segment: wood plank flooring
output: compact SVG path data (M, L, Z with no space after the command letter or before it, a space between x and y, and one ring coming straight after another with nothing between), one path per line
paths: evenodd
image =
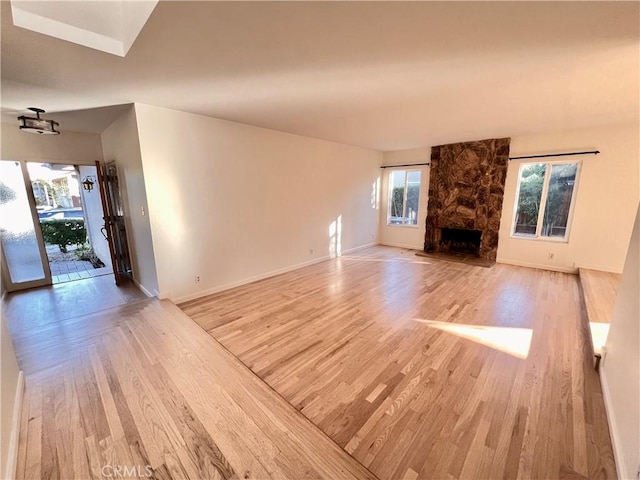
M113 275L108 275L22 291L8 294L3 302L2 306L5 317L10 320L9 325L13 338L20 335L24 332L29 333L51 324L70 318L85 315L127 303L148 298L132 283L126 283L120 287L115 286Z
M585 303L591 336L592 345L595 354L601 355L608 335L609 326L614 309L616 297L621 277L622 275L608 272L579 268L579 277Z
M303 414L381 479L412 478L455 478L486 479L617 478L598 376L590 364L590 345L577 276L498 264L490 269L417 257L411 251L387 247L376 247L181 305L182 309Z
M315 478L376 479L373 475L332 441L170 302L147 299L85 316L48 322L36 322L41 328L23 329L20 317L9 317L9 323L17 334L14 342L20 366L26 373L26 387L22 416L17 479L156 478L160 479Z
M597 323L610 323L621 278L620 274L580 268L579 273L580 281L584 294L586 307L589 321Z

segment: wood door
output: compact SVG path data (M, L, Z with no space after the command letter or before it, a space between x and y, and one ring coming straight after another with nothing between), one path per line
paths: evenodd
M127 280L132 280L132 272L125 224L123 204L118 182L118 175L115 162L110 162L105 165L97 161L96 166L98 174L98 181L104 214L104 230L109 246L116 285L120 285Z

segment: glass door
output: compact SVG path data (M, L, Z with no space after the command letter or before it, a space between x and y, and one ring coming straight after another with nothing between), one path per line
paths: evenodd
M51 284L51 275L41 230L37 225L38 221L34 197L30 185L25 163L21 162L0 160L0 228L2 248L2 263L3 279L9 292L34 287Z

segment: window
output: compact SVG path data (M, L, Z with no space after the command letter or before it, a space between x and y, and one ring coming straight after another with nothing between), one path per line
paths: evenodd
M579 163L528 163L521 165L519 172L516 209L513 227L513 235L518 237L541 238L565 240L568 238L570 218L575 195L579 169Z
M417 226L418 220L419 196L420 192L421 172L416 170L408 171L400 170L390 171L389 180L389 199L387 219L387 225L404 225Z

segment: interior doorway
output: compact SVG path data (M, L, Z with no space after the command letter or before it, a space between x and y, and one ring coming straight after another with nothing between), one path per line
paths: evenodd
M34 162L0 161L0 227L2 231L2 250L3 276L8 292L44 285L56 284L113 274L112 263L104 225L104 216L95 166L83 166Z

